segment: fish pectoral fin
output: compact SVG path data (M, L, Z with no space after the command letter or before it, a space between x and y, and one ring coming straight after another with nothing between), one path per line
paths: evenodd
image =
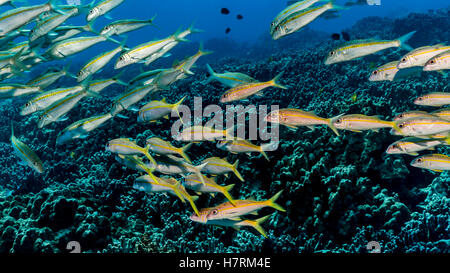
M315 128L316 127L311 125L309 126L305 126L311 130L314 130Z
M65 121L69 119L67 116L61 116L63 117L59 117L57 120L57 122L60 122Z
M17 162L19 163L17 164L19 164L23 166L27 166L28 165L25 161L21 160Z
M255 96L259 97L263 97L264 96L264 92L260 91L261 92L256 93Z
M210 193L210 194L214 199L215 195L214 193Z
M243 220L239 217L233 217L235 218L230 218L230 220L236 221L240 221Z
M442 170L438 170L435 169L431 171L442 173L443 171Z
M351 130L350 131L359 133L363 133L362 132L361 130Z
M256 211L252 212L251 211L250 215L254 215L257 216L258 214L258 212Z
M127 109L128 110L135 112L139 112L139 108L136 106L132 106Z
M409 153L407 154L413 156L417 156L420 154L416 152L412 152L414 153Z
M164 119L168 120L169 118L169 116L167 115L163 117Z
M224 174L224 175L227 179L229 176L229 174Z

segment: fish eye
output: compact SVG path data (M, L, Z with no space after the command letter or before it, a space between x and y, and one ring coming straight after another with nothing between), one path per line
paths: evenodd
M435 62L436 61L432 60L431 59L430 64L434 64Z
M342 122L342 119L337 119L336 122L338 124Z
M419 97L418 100L421 101L423 100L423 97Z
M417 159L418 164L419 163L423 161L420 157L419 159Z
M92 10L90 10L89 13L91 14L95 11Z
M376 70L372 73L375 75L379 74L378 73L378 71Z
M398 126L399 128L403 128L404 126L404 124L399 124Z
M401 114L397 117L402 118L405 116L402 114Z
M398 149L399 147L399 145L397 144L393 144L392 147L394 149Z
M124 56L120 56L119 60L122 61L124 60Z
M215 208L212 212L213 215L217 215L218 214L218 210L216 209Z
M335 53L335 51L331 51L330 54L330 56L333 56Z
M31 104L32 103L26 103L26 107L29 107Z
M404 58L400 61L405 62L406 62L406 60L408 59Z

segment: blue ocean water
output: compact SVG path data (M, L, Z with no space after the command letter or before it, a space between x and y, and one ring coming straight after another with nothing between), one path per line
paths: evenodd
M445 97L450 93L448 67L426 72L423 68L437 53L411 69L399 69L406 75L393 79L373 80L387 63L398 62L391 69L415 48L437 45L436 52L447 53L450 36L450 5L444 0L379 1L369 2L352 0L332 1L340 7L332 17L320 16L299 30L275 40L269 30L274 17L288 6L288 1L264 0L146 0L127 0L94 21L92 31L85 30L73 37L102 37L99 33L105 26L117 20L154 18L152 25L120 35L102 36L106 40L73 54L51 40L62 35L52 30L35 44L15 55L13 47L30 39L29 29L36 29L36 20L49 15L44 13L20 27L24 34L1 46L1 56L9 61L1 65L2 87L14 90L32 86L30 81L67 68L69 72L33 94L2 93L0 104L1 147L0 190L0 253L47 252L67 252L70 241L84 252L119 253L226 253L254 252L277 253L365 253L379 250L388 253L450 253L449 123L445 115L449 101L439 105L423 105L417 100L434 91ZM219 142L214 139L187 141L172 132L182 108L194 111L200 98L204 110L208 105L224 109L232 105L278 107L289 112L285 120L269 122L279 133L279 143L273 147L264 139L251 139L247 142ZM356 57L330 64L326 61L350 40L361 46L359 39L394 43L383 50L373 50ZM408 133L393 120L404 112L419 111L421 119L426 113L434 125L432 133ZM44 94L50 96L74 86L81 88L30 114L24 114L23 109ZM117 47L125 46L84 82L75 79L81 69ZM415 137L417 151L388 154L389 147L404 137ZM80 0L82 5L94 4L80 14L69 19L60 26L85 26L88 11L104 1ZM133 47L167 38L171 40L147 56L131 55ZM76 95L87 95L59 117L54 110ZM107 79L115 81L98 94L86 91L86 86ZM362 128L342 125L345 116L353 114L364 120ZM143 113L153 107L170 109L156 118L147 120ZM199 183L190 189L189 184L200 172L212 187L204 190ZM77 127L88 119L100 116L106 120L95 128ZM42 4L43 0L15 1L18 7ZM219 165L227 171L219 171L204 162L225 159ZM152 147L162 146L157 138L175 145L162 151ZM134 61L121 69L114 66L126 59ZM153 173L166 184L162 190L152 177ZM308 118L290 124L288 115ZM261 207L245 212L248 203ZM226 216L226 210L236 210L237 216ZM190 26L194 33L180 37ZM0 13L15 8L5 4ZM249 93L236 98L240 88ZM443 163L430 167L422 161ZM132 79L140 75L145 79L132 83ZM173 107L179 111L166 119ZM51 120L49 125L38 125L45 119ZM11 137L11 125L18 142ZM148 66L145 61L158 55ZM199 117L206 123L211 117ZM329 2L320 1L313 8ZM69 1L54 1L60 5ZM252 126L251 117L245 119ZM187 107L178 108L177 102Z

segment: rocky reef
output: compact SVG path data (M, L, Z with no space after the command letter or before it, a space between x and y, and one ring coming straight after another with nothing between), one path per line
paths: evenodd
M213 143L195 144L188 153L196 164L211 156L227 157L229 162L240 160L239 170L246 182L241 182L234 176L218 178L220 183L237 185L231 192L234 198L267 199L280 190L284 191L277 203L286 208L286 213L277 212L263 224L269 238L265 238L250 229L235 230L201 225L190 220L191 208L172 196L150 195L132 189L137 173L120 165L104 147L108 140L120 137L133 137L142 145L147 137L155 135L169 139L172 121L166 119L160 124L137 124L135 112L124 113L131 119L115 118L83 140L78 140L56 147L55 140L60 130L77 120L105 112L110 107L112 98L124 89L116 85L103 92L104 97L87 99L69 113L69 121L53 124L46 129L37 130L36 115L21 117L18 110L28 100L24 98L0 101L0 127L3 132L10 131L10 121L14 121L15 135L35 150L46 164L47 170L42 176L21 165L13 153L8 134L1 134L0 176L0 253L45 252L65 252L68 241L79 241L83 252L149 252L262 252L275 253L352 252L365 253L368 241L378 241L385 253L450 253L450 173L436 174L409 166L410 156L388 155L384 152L388 145L398 139L387 131L361 133L345 132L336 137L327 127L293 129L281 128L281 144L277 151L269 152L270 162L258 155L233 155L217 149ZM250 99L255 104L294 107L314 112L320 116L330 117L343 113L357 113L380 116L388 120L402 112L415 109L433 110L413 105L413 97L432 91L450 91L449 78L438 73L424 73L419 77L393 82L369 82L368 77L375 67L400 58L405 51L391 50L359 60L330 66L322 64L327 52L338 43L319 33L315 37L312 30L307 32L314 44L285 48L276 44L264 47L264 39L256 46L216 59L213 54L205 60L217 71L239 71L261 80L269 80L281 71L285 72L280 82L290 89L265 92L264 97ZM390 39L399 37L413 30L418 30L410 43L413 47L449 42L450 32L450 10L407 15L399 19L373 17L362 20L346 31L355 38L376 37ZM219 83L206 83L207 73L203 65L199 65L194 76L176 83L171 88L156 95L175 102L187 95L186 104L192 107L193 97L202 97L204 105L217 103L224 89ZM199 208L216 205L225 200L202 195L196 203ZM226 45L217 41L205 42L205 48L217 51L226 50ZM69 86L75 83L62 78L56 85ZM450 148L442 147L439 152L448 154ZM272 209L264 209L260 215L271 213ZM240 45L230 44L229 48Z

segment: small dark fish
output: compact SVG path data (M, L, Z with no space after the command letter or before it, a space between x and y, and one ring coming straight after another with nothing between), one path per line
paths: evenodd
M350 35L348 33L344 32L342 32L342 38L346 41L350 41Z
M243 16L239 14L238 13L237 18L238 20L242 20L243 18Z
M331 34L333 35L331 36L333 40L340 40L340 34L337 33L333 33L335 34Z
M230 33L231 29L228 27L225 31L226 34Z
M226 15L230 13L230 11L226 8L222 8L221 11L221 13Z

